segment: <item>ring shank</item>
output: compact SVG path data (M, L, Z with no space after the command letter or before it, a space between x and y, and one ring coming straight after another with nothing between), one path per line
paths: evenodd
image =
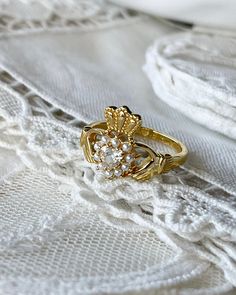
M147 127L140 127L136 133L136 135L137 135L148 138L152 140L159 141L171 147L176 150L177 153L171 156L172 160L172 162L176 162L174 166L182 165L181 164L185 162L188 152L187 148L186 147L183 143L172 137L159 132Z

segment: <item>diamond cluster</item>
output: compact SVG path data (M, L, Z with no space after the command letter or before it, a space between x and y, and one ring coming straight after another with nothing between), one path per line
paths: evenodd
M97 168L105 173L107 178L112 178L116 177L125 176L131 171L135 159L135 155L131 143L127 141L127 142L123 141L116 136L112 137L107 135L97 135L96 140L93 146L94 152L94 156L93 154L94 159L97 164Z

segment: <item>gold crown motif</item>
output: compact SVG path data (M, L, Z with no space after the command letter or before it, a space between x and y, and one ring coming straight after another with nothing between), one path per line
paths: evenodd
M114 131L118 133L119 134L124 134L130 137L135 133L137 129L141 127L141 116L137 114L132 114L128 107L124 106L118 108L113 106L110 106L105 109L105 117L108 131Z

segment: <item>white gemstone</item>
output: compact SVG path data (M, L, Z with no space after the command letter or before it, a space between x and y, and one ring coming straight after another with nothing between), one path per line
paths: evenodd
M105 173L106 177L108 177L108 178L113 176L113 172L110 170L106 170Z
M101 148L99 143L97 141L94 145L94 150L98 151L99 149L100 151L100 147Z
M128 155L127 154L125 158L126 162L128 162L129 163L133 161L134 158L133 155L129 154Z
M95 161L100 161L100 157L96 152L93 157Z
M116 148L117 147L118 147L120 142L119 139L115 138L114 137L111 141L112 146Z
M109 151L111 150L111 151L113 150L109 147L105 145L101 148L101 152L104 154L105 154Z
M104 136L101 137L101 141L104 143L106 143L110 140L109 139L108 137L104 135Z
M129 165L127 164L123 164L122 163L121 168L123 171L128 171L129 169Z
M110 166L114 166L115 165L121 161L123 156L122 153L122 151L118 150L113 150L112 148L105 146L103 147L102 148L102 157L105 162Z
M123 156L123 154L121 150L115 150L114 152L113 150L112 159L114 163L116 163L120 162L122 160Z
M122 170L116 169L114 170L114 174L117 178L118 177L122 175Z
M128 143L123 143L122 146L122 150L126 152L130 151L131 149L131 145Z

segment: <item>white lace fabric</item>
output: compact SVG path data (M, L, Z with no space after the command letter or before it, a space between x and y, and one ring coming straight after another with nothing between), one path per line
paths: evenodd
M193 164L146 182L137 182L131 179L105 180L92 165L85 162L79 146L80 132L85 121L99 119L102 113L101 101L108 104L120 102L120 98L124 95L126 86L119 87L102 72L103 76L87 62L85 52L80 52L78 66L84 71L73 73L73 67L68 66L69 71L64 74L66 93L57 81L49 78L53 71L57 79L58 66L62 61L67 61L69 66L74 59L69 59L64 48L57 51L52 51L54 56L61 56L60 62L54 62L55 67L49 68L44 64L44 71L37 61L30 67L30 54L22 56L22 61L15 62L11 50L11 41L14 46L23 38L27 45L31 37L36 41L38 37L42 43L55 35L48 33L36 37L28 34L18 37L9 35L6 41L9 46L8 51L13 60L1 59L2 69L0 73L0 117L1 176L0 205L1 214L0 259L0 291L5 294L101 294L105 293L188 294L218 294L231 290L236 284L236 274L235 263L236 258L235 241L236 206L234 190L219 172L211 178L211 168L201 174L204 167L197 167ZM170 119L163 123L151 112L150 119L144 118L151 126L159 125L168 131ZM132 90L128 90L126 94L131 104L141 110L143 102L139 95L136 101L132 95ZM123 19L125 28L131 27L132 34L140 33L141 23L134 24L128 19ZM147 88L147 81L141 81L134 94L151 92L151 87ZM144 20L151 34L147 38L147 43L156 29L151 21ZM174 116L174 111L166 109L165 105L160 102L160 110ZM122 28L114 26L115 38L122 36ZM137 74L129 86L133 88L140 79ZM144 117L149 111L150 101L145 101ZM195 147L203 143L194 137L191 144ZM71 42L70 54L75 54L77 47ZM137 69L136 60L130 66L134 73ZM75 78L85 83L82 87L75 83ZM184 134L177 128L173 132L178 136ZM108 63L103 65L106 71L111 60L107 54ZM175 115L177 122L187 120ZM89 41L95 33L89 29ZM55 37L56 45L60 44L57 33ZM217 138L212 134L212 142L218 142ZM23 71L23 64L27 69L28 73ZM65 63L59 68L64 71ZM94 19L89 15L89 23ZM64 27L60 34L64 37ZM38 57L39 49L33 57ZM42 73L38 79L34 75ZM6 52L3 45L3 58ZM105 94L107 99L100 100ZM109 29L112 22L109 18ZM82 15L87 15L84 9ZM116 55L119 61L118 49ZM5 167L8 161L10 167ZM77 36L74 32L70 36ZM38 68L34 71L36 63ZM105 29L104 34L109 34Z

